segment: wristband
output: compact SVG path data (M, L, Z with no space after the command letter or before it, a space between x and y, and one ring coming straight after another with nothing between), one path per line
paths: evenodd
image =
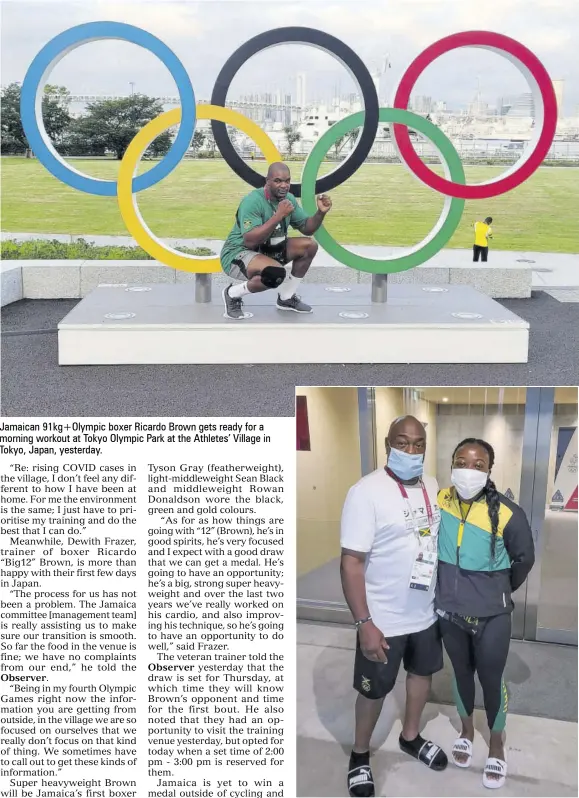
M354 621L354 624L357 629L366 622L371 621L371 616L367 616L369 617L360 620Z

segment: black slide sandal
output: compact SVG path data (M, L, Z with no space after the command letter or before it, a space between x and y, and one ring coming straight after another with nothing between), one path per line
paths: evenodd
M433 742L425 740L418 735L416 739L410 742L405 740L401 735L399 738L399 744L402 751L412 756L425 764L431 769L437 771L442 771L447 767L448 763L447 757L443 750Z
M351 769L348 774L348 789L349 795L355 798L368 798L375 795L373 776L369 764L364 764Z

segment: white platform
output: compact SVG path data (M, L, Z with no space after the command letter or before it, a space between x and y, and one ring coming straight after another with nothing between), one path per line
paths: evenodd
M143 286L99 286L70 312L59 325L59 365L150 364L361 363L527 363L529 324L469 286L444 286L388 285L388 303L374 305L370 300L370 286L353 285L336 290L336 286L306 286L303 297L315 309L311 315L276 310L274 291L246 297L245 310L253 315L239 322L225 318L220 294L214 288L212 304L194 304L194 286L158 285Z

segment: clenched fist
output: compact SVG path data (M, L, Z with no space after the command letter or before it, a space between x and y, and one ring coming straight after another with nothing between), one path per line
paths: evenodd
M292 202L287 199L285 199L278 203L276 214L280 219L284 219L289 216L293 213L294 209Z
M319 211L324 215L329 212L332 206L332 202L330 196L323 194L317 197L317 206Z

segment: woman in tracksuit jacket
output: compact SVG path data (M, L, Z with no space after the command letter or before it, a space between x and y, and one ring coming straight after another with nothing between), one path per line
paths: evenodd
M524 582L534 563L534 547L532 533L524 512L519 506L498 492L489 475L495 459L493 447L483 440L467 438L456 447L452 460L452 487L439 492L438 501L441 513L438 547L438 568L435 607L439 616L443 642L454 669L453 684L456 704L462 721L462 731L452 750L453 760L458 767L469 767L472 757L472 742L474 738L473 714L475 695L475 670L481 684L490 734L489 756L483 774L483 784L491 789L504 785L507 770L502 735L505 726L508 701L503 677L511 636L511 613L514 606L511 596Z

